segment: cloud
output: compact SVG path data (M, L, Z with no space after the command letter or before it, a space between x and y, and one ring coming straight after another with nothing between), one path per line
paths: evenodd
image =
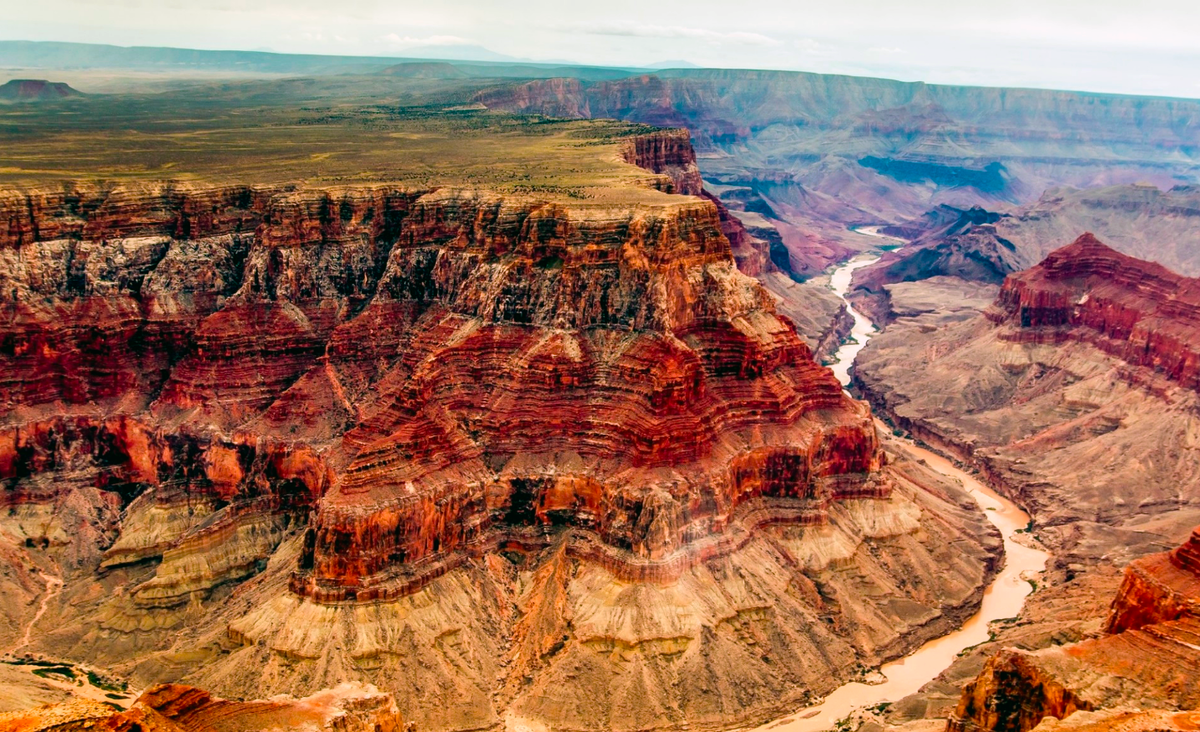
M388 33L380 39L391 45L408 48L413 47L436 46L465 45L472 42L462 37L451 35L433 35L425 37L419 37L401 36L396 33Z
M725 42L775 46L780 45L780 41L759 33L736 31L716 31L708 29L680 26L670 26L624 23L610 24L578 24L566 29L573 32L582 32L596 35L647 38L673 38L705 41L715 43Z
M813 55L823 55L828 53L829 49L822 43L812 38L802 38L794 41L793 44L802 53Z

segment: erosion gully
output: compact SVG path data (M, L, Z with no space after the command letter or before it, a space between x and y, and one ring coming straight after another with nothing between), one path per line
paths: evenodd
M934 470L961 483L979 505L986 517L1002 533L1006 555L1005 566L985 591L980 610L957 630L928 642L909 655L881 666L882 683L870 684L855 682L846 684L829 694L821 704L802 709L756 728L755 732L814 732L831 729L858 709L896 701L917 691L948 667L962 650L989 640L988 624L995 620L1016 616L1033 588L1028 580L1043 570L1049 554L1014 541L1017 532L1028 527L1029 516L1017 506L944 457L919 446L909 440L906 448ZM831 277L831 287L846 305L854 321L851 336L835 354L837 361L831 368L844 387L850 384L850 370L857 356L876 330L875 325L846 299L854 271L879 261L878 254L868 253L854 258L835 270ZM883 235L877 226L859 229L859 233L878 237L902 246L904 241ZM880 429L890 429L881 423Z

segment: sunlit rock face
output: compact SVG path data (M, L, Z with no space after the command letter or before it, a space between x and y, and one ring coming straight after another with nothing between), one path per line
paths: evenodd
M1002 288L994 310L989 316L996 322L1013 326L1009 338L1016 342L1052 343L1072 339L1085 341L1133 366L1145 367L1192 390L1200 389L1200 350L1196 346L1200 328L1200 280L1178 276L1162 266L1125 256L1105 246L1090 234L1085 234L1069 246L1055 251L1034 269L1009 276Z
M343 684L305 698L276 697L269 700L237 701L218 698L201 689L173 684L162 684L146 689L128 709L118 710L107 704L83 700L0 715L0 730L43 732L88 729L101 729L119 732L203 732L216 729L265 729L332 732L403 732L405 724L392 697L373 688L352 684Z
M863 351L856 366L856 380L871 401L904 428L971 459L1031 511L1037 524L1050 530L1045 539L1067 549L1087 542L1070 525L1083 521L1106 534L1101 543L1083 549L1085 555L1133 558L1148 548L1125 552L1139 543L1110 530L1128 524L1131 529L1139 514L1168 515L1189 511L1200 499L1200 472L1195 457L1200 395L1200 280L1177 275L1159 265L1123 255L1085 233L1030 269L1008 275L992 304L977 316L969 312L938 323L935 315L900 318ZM1192 522L1181 515L1179 530Z
M1006 650L990 658L977 678L967 685L947 728L952 732L987 730L1010 732L1067 727L1086 721L1096 729L1136 729L1144 725L1158 729L1189 729L1200 701L1200 604L1200 527L1187 542L1174 550L1146 556L1129 564L1102 637L1034 652ZM1040 724L1044 717L1069 721L1078 711L1099 713L1076 718L1070 725ZM1128 710L1163 710L1145 720L1136 715L1119 714ZM1194 710L1191 715L1174 714L1180 710Z
M801 704L955 626L976 610L1002 546L969 497L913 460L887 458L866 406L847 397L756 281L738 270L730 238L737 226L700 189L686 133L654 133L611 152L643 167L645 187L610 200L387 185L311 188L199 185L68 186L5 193L0 218L0 469L7 512L0 527L29 550L2 580L13 588L14 643L30 622L32 647L128 672L135 685L182 680L230 697L304 696L350 679L387 687L406 717L429 729L481 729L515 714L566 729L695 728L755 722ZM62 572L62 593L34 623L41 570Z
M11 411L2 466L11 479L42 474L89 454L102 487L121 486L129 498L142 486L185 483L210 500L256 505L240 513L318 508L293 589L320 599L372 599L404 593L512 531L535 544L567 525L586 532L577 551L638 579L680 572L693 546L719 552L721 533L747 500L784 500L761 508L758 520L814 520L833 498L888 495L867 410L847 399L755 282L737 271L715 204L682 196L648 208L546 203L457 190L182 188L113 189L70 188L8 195L4 260L11 286L3 396ZM698 193L699 178L687 133L667 131L630 139L623 155L665 179L667 189ZM49 420L37 418L52 404L71 405ZM35 492L32 480L9 495Z

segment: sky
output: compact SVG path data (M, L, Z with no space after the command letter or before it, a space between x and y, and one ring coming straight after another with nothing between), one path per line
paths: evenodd
M940 83L1051 88L1200 98L1200 0L722 0L600 0L525 0L506 2L484 0L9 0L0 0L0 38L350 55L461 57L490 53L523 59L628 66L683 62L708 67L784 69L872 76Z

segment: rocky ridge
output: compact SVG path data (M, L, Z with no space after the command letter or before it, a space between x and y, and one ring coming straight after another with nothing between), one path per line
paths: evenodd
M1193 390L1200 389L1200 352L1195 345L1200 329L1200 281L1179 276L1161 266L1134 259L1108 248L1089 233L1067 246L1053 252L1035 268L1007 277L993 310L986 313L990 320L1010 328L1002 337L1018 342L1059 343L1069 339L1081 339L1132 366L1145 368Z
M888 460L865 405L849 400L756 282L738 271L719 206L693 195L699 180L686 135L667 132L628 142L617 154L646 168L650 192L625 203L383 184L320 188L186 183L71 184L5 192L0 220L2 402L0 450L7 582L34 649L118 669L140 683L186 679L230 696L304 695L351 678L387 684L409 720L455 730L491 727L513 712L564 728L716 727L764 718L945 631L971 613L995 567L999 543L966 496L916 465ZM40 573L61 583L57 594L33 581Z
M1197 392L1190 368L1195 317L1189 310L1196 282L1109 249L1085 235L1032 269L1009 275L989 305L957 310L927 290L930 282L952 294L972 283L953 277L887 286L895 319L860 354L854 379L864 394L899 427L976 468L1032 514L1032 532L1056 554L1019 617L994 626L994 640L970 651L919 693L894 705L883 722L902 728L922 729L954 713L963 685L976 683L970 725L995 724L1031 728L1047 713L1065 717L1073 710L1104 709L1064 726L1173 724L1171 715L1143 717L1120 710L1121 705L1155 709L1155 694L1191 683L1170 676L1170 670L1195 663L1177 631L1179 595L1161 591L1176 562L1188 565L1193 540L1173 554L1157 554L1187 538L1197 520ZM1130 664L1167 669L1166 676L1137 678ZM1098 664L1092 671L1078 671L1074 658L1088 656ZM1118 602L1111 622L1105 620L1109 603L1124 581ZM1012 701L1023 695L1043 701L1026 705ZM990 701L999 687L1010 701ZM1134 691L1145 687L1144 705ZM1076 685L1063 688L1060 676ZM1110 682L1113 676L1136 680Z
M919 281L938 276L951 276L988 284L1000 284L1007 275L1030 268L1050 255L1054 245L1088 230L1122 254L1157 263L1185 276L1200 276L1196 242L1200 241L1200 188L1182 184L1166 190L1153 186L1140 184L1086 189L1052 188L1035 201L1012 210L959 209L945 205L905 224L888 228L889 232L912 240L902 250L885 253L879 263L855 272L854 301L882 322L890 320L885 286L900 282Z
M969 459L1029 508L1040 525L1048 527L1084 519L1108 524L1128 520L1130 504L1150 514L1186 510L1196 497L1192 495L1196 385L1195 318L1196 281L1115 252L1086 234L1034 268L1008 276L993 306L977 317L944 322L922 317L899 319L860 355L856 380L870 400L906 430ZM1089 465L1102 450L1147 457L1110 472L1109 461Z
M1025 732L1034 728L1046 717L1067 719L1077 711L1090 712L1113 709L1163 710L1163 715L1200 709L1200 567L1200 527L1187 542L1172 551L1146 556L1129 564L1102 637L1034 652L1008 650L991 657L977 679L968 685L947 727L947 731L986 730ZM1118 722L1110 720L1097 726L1119 728ZM1182 717L1172 723L1188 728Z
M300 699L284 697L246 702L216 698L201 689L165 683L148 689L127 709L115 712L110 705L85 700L0 715L0 730L7 732L67 732L72 730L101 729L116 732L203 732L256 729L301 730L321 730L331 732L403 732L406 728L393 699L373 688L347 684Z

